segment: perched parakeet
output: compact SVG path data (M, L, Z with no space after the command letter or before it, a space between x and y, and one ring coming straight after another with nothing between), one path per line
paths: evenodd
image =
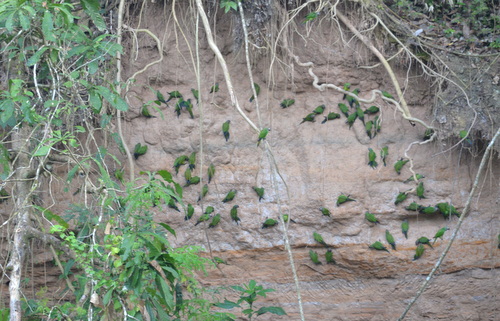
M301 123L300 124L304 123L305 122L315 122L315 118L316 114L315 113L311 113L309 114L305 117L303 118Z
M295 221L289 217L289 214L283 214L282 217L284 222L287 223L290 219L290 222L295 223L297 222Z
M372 120L365 122L365 131L367 135L371 140L372 138L373 122Z
M175 169L176 173L177 175L180 167L181 166L185 164L189 161L189 157L186 155L182 155L178 157L174 160L174 163L173 168Z
M217 81L211 88L209 92L210 93L214 93L219 91L219 84Z
M387 244L390 244L393 250L396 250L396 246L394 237L392 235L389 231L389 230L386 229L386 234L385 232L387 242L389 243Z
M405 160L402 158L394 164L394 167L395 171L399 174L397 175L401 174L401 170L404 165L409 162L409 160Z
M348 114L349 110L348 107L344 104L343 103L339 103L338 106L341 112L347 117L349 117L349 112Z
M415 180L415 178L413 174L412 176L410 176L406 181L405 179L404 183L407 183ZM419 180L426 177L422 175L417 173L415 176L416 176L417 180Z
M430 243L430 239L427 239L429 238L423 236L416 240L415 245L424 244L426 244L429 245L432 249L432 245Z
M266 219L263 224L262 227L262 229L272 227L278 224L278 221L273 219Z
M192 178L192 173L190 168L188 168L190 167L186 168L184 175L187 182L188 181Z
M416 249L415 256L414 254L414 259L412 260L416 260L418 259L422 256L425 251L425 247L421 244L419 244Z
M186 220L190 220L192 217L194 213L194 207L190 204L188 204L188 205L185 217L184 219Z
M147 105L145 104L143 104L141 110L141 115L147 118L156 118L156 117L151 115Z
M376 161L376 154L373 150L372 148L368 148L369 152L368 156L369 158L369 160L368 165L374 169L378 166L378 163Z
M351 84L349 83L344 83L343 88L344 91L349 91L351 86ZM347 96L347 94L344 94L342 99L345 100Z
M349 126L349 130L351 128L355 121L357 117L357 113L353 112L355 113L350 114L347 118L346 122Z
M407 210L412 211L418 211L422 206L415 202L412 202L411 204L404 208Z
M254 191L255 191L259 198L259 202L263 199L265 190L263 189L265 188L260 187L260 188L256 186L254 186L252 187Z
M325 253L325 259L327 264L336 264L336 262L333 257L333 254L331 249L328 249Z
M346 98L349 104L350 108L358 107L359 105L359 103L356 98L353 97L348 95ZM358 88L356 88L352 93L357 96L360 92L360 89Z
M313 113L317 115L319 115L323 113L325 109L326 106L323 104L321 105L320 105L313 110Z
M346 104L340 103L338 105L340 110L342 113L343 114L347 117L349 117L349 107L346 106Z
M382 95L387 98L394 99L394 97L392 95L385 91L382 91Z
M324 242L324 241L323 237L318 233L317 232L313 232L313 237L315 241L327 247L329 246Z
M196 89L192 88L191 91L192 92L194 99L195 97L197 104L199 101L199 91Z
M321 264L320 260L319 262L318 253L316 251L310 250L309 251L309 255L313 263L317 265Z
M124 176L124 169L122 168L121 169L117 169L114 171L114 175L116 179L117 178L120 182L123 182ZM0 202L1 204L1 200Z
M357 106L359 107L356 107L356 112L358 117L357 118L361 120L363 123L364 124L365 124L364 117L364 112L361 108L361 107Z
M227 263L228 262L219 257L215 256L213 257L213 261L216 265L221 264L230 265Z
M191 103L191 99L187 99L189 100L183 100L181 103L181 107L187 108L186 109L190 115L190 118L193 119L194 119L193 108L193 104Z
M442 202L444 203L440 203L436 204L436 206L445 219L451 215L455 215L458 217L460 217L460 213L456 210L454 206L453 207L450 203Z
M192 170L194 170L196 166L196 154L197 156L196 152L193 151L190 155L188 160L189 162L189 168Z
M187 181L185 187L193 185L195 185L199 184L201 180L199 176L194 176L192 177L188 180Z
M134 157L137 161L138 158L146 153L148 149L148 146L146 145L143 146L139 143L137 143L134 148Z
M158 90L153 90L155 93L158 101L160 102L168 105L166 100L165 99L163 94Z
M447 227L442 227L444 228L439 229L436 233L434 237L433 245L434 243L435 245L435 243L439 237L440 238L443 240L443 236L446 231L450 229Z
M217 214L212 218L211 222L210 222L208 227L210 228L214 228L215 227L219 224L221 217L221 216L219 213Z
M179 212L180 212L180 210L177 206L176 204L176 200L174 198L170 198L169 202L167 204L168 207L173 209Z
M370 115L378 113L380 109L378 108L380 107L375 106L371 106L365 110L364 113Z
M315 19L319 14L319 12L311 12L306 15L304 20L303 23L304 24Z
M230 135L229 131L230 125L230 120L228 120L222 124L222 130L224 137L227 143L228 139L229 141Z
M389 154L388 150L388 146L386 146L381 149L380 156L383 162L384 166L386 166L386 159Z
M346 202L351 201L357 201L354 199L350 198L350 195L341 194L338 198L336 204L338 206Z
M426 206L428 207L421 206L419 209L419 213L426 214L435 214L438 210L438 208L433 206Z
M404 202L407 198L407 193L405 192L400 192L397 196L394 204L397 205L400 203Z
M239 205L234 205L230 211L230 216L232 220L239 224L240 218L238 216L238 211Z
M402 232L406 239L408 239L409 223L407 219L404 219L401 225Z
M182 109L183 105L182 104L183 100L181 98L180 101L179 99L175 105L174 112L175 112L177 117L179 117L181 114Z
M207 214L209 215L214 212L214 207L212 206L207 206L203 214Z
M174 98L178 98L182 99L183 98L182 94L178 91L171 91L173 92L168 92L169 96L168 100L165 102L169 102L169 101Z
M237 192L237 190L233 189L231 189L227 194L223 200L221 201L224 203L228 202L233 200Z
M374 133L373 137L374 137L381 131L381 127L382 119L377 116L376 116L373 121L374 123Z
M261 141L265 139L268 134L268 132L272 129L268 128L263 128L260 132L258 138L257 146L259 146Z
M424 134L423 141L429 140L434 134L434 130L430 128L426 129Z
M324 119L321 123L323 124L327 122L328 121L333 120L339 118L340 118L340 114L334 112L330 112Z
M319 209L325 217L326 216L331 216L331 213L329 209L324 207L320 207Z
M380 222L376 217L375 215L367 211L365 213L365 219L370 222L377 224L380 224Z
M197 202L199 202L207 195L209 188L208 189L208 184L204 184L202 188L202 190Z
M294 104L295 102L295 100L293 99L284 99L280 104L281 107L283 108L287 108Z
M369 248L381 251L385 251L389 252L389 251L381 242L377 241L375 242L369 246Z
M208 168L207 170L208 178L208 182L209 184L214 176L215 172L215 168L213 164L214 163L211 163Z
M425 190L424 188L424 184L423 182L419 182L419 183L416 189L416 193L419 198L419 199L426 198L424 195Z
M257 95L257 97L260 93L260 86L258 84L254 82L253 84L254 86L255 91ZM252 95L249 101L251 102L255 99L254 95Z

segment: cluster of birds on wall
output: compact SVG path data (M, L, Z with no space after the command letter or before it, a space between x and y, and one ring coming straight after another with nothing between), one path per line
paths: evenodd
M380 108L372 105L364 110L358 100L351 96L345 94L343 98L347 104L339 103L338 106L340 113L329 112L321 122L322 124L341 118L341 112L346 118L346 122L350 129L358 118L363 122L367 136L372 140L381 130L381 120L378 115ZM404 209L428 215L439 213L446 219L453 215L460 216L460 214L452 204L445 202L426 206L413 202ZM184 100L183 95L178 91L168 92L167 100L159 91L156 91L156 104L167 104L173 99L177 99L174 110L178 118L185 109L192 119L194 117L191 99ZM196 153L194 152L189 155L181 155L174 162L174 168L177 174L182 165L188 164L184 174L186 181L185 187L198 184L202 180L197 176L193 176L191 171L195 169L196 163ZM400 193L395 198L395 205L405 202L409 194L414 192L420 200L425 199L424 176L420 174L416 174L409 177L404 183L415 181L417 184L416 188ZM415 242L417 246L413 260L419 259L425 251L424 245L431 247L440 238L442 239L449 227L442 227L435 234L431 245L431 239L424 236L419 237ZM215 210L213 206L207 206L196 222L195 226L208 221L208 228L214 228L221 222L221 213L214 214ZM327 264L335 264L332 250L318 232L313 232L313 239L326 247L325 258ZM209 185L215 174L215 166L211 163L207 169L208 183L204 185L198 199L198 203L206 196L209 190ZM301 125L306 122L315 122L316 118L324 113L326 106L320 105L302 119ZM377 155L373 148L368 148L368 165L373 168L378 167ZM241 220L238 214L239 205L233 205L229 212L230 219L238 225ZM380 223L379 218L373 213L366 211L363 218L373 226ZM135 160L147 152L147 146L139 143L135 146L134 153ZM230 138L230 119L222 123L222 135L227 142ZM223 204L233 202L237 194L237 190L231 188L222 200ZM394 170L399 175L409 160L402 158L394 163ZM336 206L340 206L348 202L357 201L348 195L342 194L337 198ZM387 244L391 246L392 250L396 250L396 242L390 231L386 229L385 236ZM380 150L380 159L384 166L387 166L387 158L390 152L387 145ZM368 246L371 249L389 252L388 248L379 240ZM272 228L278 224L278 219L268 218L262 224L262 228ZM403 219L401 226L401 232L408 240L409 224L408 219ZM295 103L295 99L284 99L280 104L280 108L287 109ZM260 131L257 141L257 146L265 139L270 129L265 128ZM264 197L264 187L252 186L260 202ZM185 220L190 220L194 214L194 206L188 203L186 211ZM314 264L321 264L318 253L311 249L309 253L311 259ZM140 112L143 116L149 118L153 117L144 104ZM321 207L320 210L323 216L331 216L331 211L325 207ZM176 200L172 198L168 206L180 212L176 204ZM219 84L215 83L210 89L209 93L215 93L219 91ZM423 139L428 140L433 134L433 130L426 130ZM283 214L283 222L296 222L289 218L289 214ZM192 88L193 97L198 101L200 92ZM254 88L258 96L260 92L260 86L254 82ZM350 90L351 84L347 83L342 87L346 92ZM390 94L382 90L382 95L388 98L394 97ZM360 94L360 89L356 88L351 92L356 95ZM215 262L228 264L218 257ZM252 95L250 99L250 103L256 98ZM367 119L373 115L374 119Z

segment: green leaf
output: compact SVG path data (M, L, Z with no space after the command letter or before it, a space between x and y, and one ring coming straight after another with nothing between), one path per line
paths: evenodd
M88 65L88 70L89 74L93 75L94 74L98 71L99 66L99 62L96 60L92 60Z
M246 290L240 286L232 286L230 287L237 291L241 292L245 292Z
M33 205L33 207L40 211L47 220L56 222L60 225L67 229L68 227L69 229L69 224L62 218L58 215L55 214L51 211L47 209L37 205Z
M3 101L0 105L0 120L2 124L2 125L8 123L14 114L15 107L14 102L10 99L8 99ZM4 126L3 126L1 127L6 127Z
M176 237L176 233L174 229L167 224L165 223L159 223L159 225L163 227L172 234Z
M7 18L5 24L5 28L10 32L12 32L14 28L14 16L15 12L14 10Z
M102 30L106 29L106 25L102 17L99 13L100 7L99 1L97 0L81 0L81 4L84 10L89 16L99 31L104 31Z
M77 166L76 164L68 173L68 175L67 182L71 182L79 168L78 164Z
M174 182L172 176L170 172L166 170L159 170L157 173L166 181L170 183Z
M42 32L44 36L47 41L56 41L56 39L53 32L54 27L53 24L53 20L54 18L52 14L49 10L44 11L44 16L42 22Z
M113 291L115 290L113 288L109 290L108 291L104 296L103 299L103 305L106 306L108 305L111 299Z
M42 145L33 155L34 157L45 156L48 154L51 148L51 146L47 145Z
M287 315L283 308L279 307L275 307L273 306L271 307L264 307L260 308L257 312L257 315L261 315L265 313L270 313L278 315Z
M28 17L21 11L19 11L18 15L20 24L22 28L26 31L30 29L30 21Z
M237 307L241 307L240 305L234 302L230 301L229 302L226 298L223 303L215 303L214 306L225 309L231 309Z
M29 58L27 62L27 66L32 66L38 63L38 62L43 54L49 47L44 46L36 52L35 53L34 55Z

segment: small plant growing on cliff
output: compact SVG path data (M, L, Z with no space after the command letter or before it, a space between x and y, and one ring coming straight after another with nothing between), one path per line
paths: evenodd
M266 293L276 291L273 289L266 289L262 286L257 284L256 280L251 280L248 285L238 286L232 286L230 287L239 292L240 292L240 298L237 302L233 302L226 299L223 303L216 303L215 306L226 309L232 309L236 307L243 308L242 313L248 316L248 319L251 320L254 315L258 316L267 313L272 313L278 315L286 315L286 312L280 307L271 306L269 307L262 307L256 311L253 306L254 302L258 299L258 296L266 297ZM243 306L241 305L244 301L246 303Z

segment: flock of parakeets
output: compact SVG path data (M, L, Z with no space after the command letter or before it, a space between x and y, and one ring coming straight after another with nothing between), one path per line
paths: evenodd
M371 120L366 120L364 116L374 116L381 110L376 106L371 106L363 110L357 99L344 93L343 98L349 106L343 103L338 104L340 113L330 112L322 120L321 124L341 118L340 112L345 115L347 124L351 127L358 118L364 123L367 136L372 139L381 131L381 120L378 115ZM461 216L451 203L439 203L435 205L426 206L413 202L404 208L409 211L417 211L423 214L429 214L441 213L445 219L452 215ZM178 91L169 92L167 100L160 91L156 91L156 105L167 104L173 99L177 99L174 112L179 116L184 108L193 119L194 117L191 99L184 100L183 95ZM184 155L179 156L174 162L174 168L177 174L181 166L189 164L184 173L186 181L185 187L198 184L202 180L197 176L192 176L191 171L195 169L196 159L196 153L192 152L190 156ZM396 196L394 204L397 205L406 201L409 194L414 192L419 199L425 199L424 176L420 174L416 174L409 177L404 183L417 182L416 188L400 193ZM221 219L220 213L214 214L214 206L207 206L204 212L198 219L195 226L203 222L209 222L208 227L212 228L218 225ZM335 264L332 251L319 233L314 232L313 237L316 242L326 247L325 257L326 263ZM432 248L431 240L423 236L416 240L417 247L413 260L419 259L425 251L425 244ZM210 164L207 170L208 184L204 184L198 199L198 203L206 196L209 190L208 186L214 177L215 171L214 165ZM326 106L320 105L302 119L301 124L305 122L315 122L315 118L324 113ZM368 148L368 165L373 168L378 167L377 155L373 148ZM142 146L139 142L134 149L134 156L136 160L147 152L147 145ZM222 123L222 135L227 142L230 138L230 119ZM238 215L239 205L234 205L230 211L230 219L238 224L241 220ZM396 250L396 242L390 231L386 229L385 234L387 244L391 246L392 250ZM409 160L402 158L394 163L394 169L398 175ZM365 218L369 223L380 224L379 218L375 214L365 211ZM389 153L388 147L386 146L379 151L380 159L385 167ZM356 201L348 195L342 194L338 197L336 205L339 206L347 202ZM376 241L368 248L389 252L388 248L380 241ZM268 218L262 223L262 228L269 228L279 224L277 219ZM265 139L270 129L265 127L258 133L257 146ZM223 199L223 203L231 202L237 194L237 190L231 189ZM444 227L435 232L433 245L450 228ZM401 230L406 239L408 239L409 223L406 218L401 225ZM295 103L295 99L284 99L279 105L284 109L290 107ZM314 264L321 264L318 253L310 249L309 254ZM260 202L264 197L264 188L252 186ZM194 207L188 203L185 218L185 220L190 220L194 213ZM146 105L142 106L141 113L146 118L153 118ZM321 206L320 210L323 216L331 216L330 209ZM424 140L429 139L433 134L433 129L427 129L424 135ZM173 198L167 206L180 211L176 205L176 201ZM220 84L216 83L210 89L210 93L218 92ZM197 90L191 89L193 96L198 103L199 95ZM289 221L296 223L285 213L283 217L284 223ZM254 89L258 96L260 92L260 86L254 82ZM343 89L348 92L352 84L344 83ZM383 91L382 96L393 99L392 95ZM360 89L355 89L351 92L356 96L360 93ZM252 95L250 99L250 103L256 98ZM499 236L499 249L500 247L500 234ZM226 263L222 261L217 263Z

